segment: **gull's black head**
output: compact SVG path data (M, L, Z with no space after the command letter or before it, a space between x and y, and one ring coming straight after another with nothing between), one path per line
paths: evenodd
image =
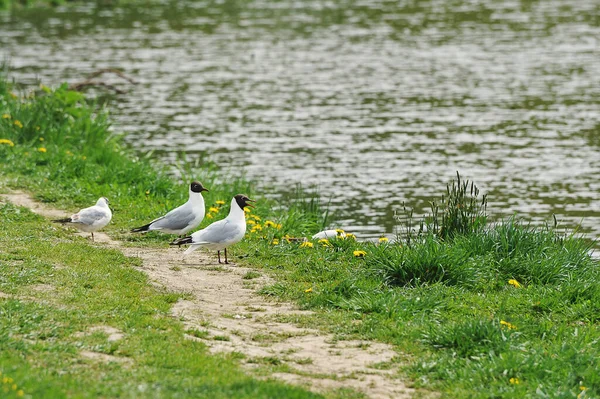
M190 188L191 191L196 193L200 193L203 191L208 191L206 192L210 191L204 187L203 187L201 183L197 181L195 181L191 183Z
M249 203L251 202L255 202L255 201L250 199L246 196L241 194L239 194L234 197L238 205L242 210L246 207L253 207L253 205Z

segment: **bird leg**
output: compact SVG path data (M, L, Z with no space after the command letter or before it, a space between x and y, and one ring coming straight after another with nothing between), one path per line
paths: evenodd
M227 259L227 252L226 248L224 248L225 258L225 264L229 264L228 260Z
M92 242L96 241L94 239L94 235L92 231L91 234Z
M220 250L218 250L218 263L221 264L220 254Z

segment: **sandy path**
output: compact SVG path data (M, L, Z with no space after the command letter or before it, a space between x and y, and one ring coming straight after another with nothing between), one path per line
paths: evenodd
M301 385L316 392L325 392L330 389L351 388L364 393L368 398L411 398L415 392L396 376L395 369L382 370L374 368L375 364L389 361L397 354L391 346L377 342L345 341L336 341L332 335L323 333L315 329L299 328L292 324L273 321L275 315L282 314L311 314L306 311L300 311L291 304L273 301L256 294L255 290L270 282L264 275L250 280L242 278L252 269L231 265L219 265L214 257L206 253L197 251L183 262L181 248L156 249L125 247L105 234L99 232L95 234L96 244L119 248L125 255L142 258L141 270L148 274L153 282L171 290L191 294L189 300L180 300L172 309L173 315L180 318L189 329L200 331L203 338L188 335L188 339L198 339L205 343L212 352L238 352L245 356L241 363L250 370L265 362L287 365L289 372L272 374L270 377ZM34 201L28 194L21 192L0 195L4 199L50 218L68 217L68 213Z

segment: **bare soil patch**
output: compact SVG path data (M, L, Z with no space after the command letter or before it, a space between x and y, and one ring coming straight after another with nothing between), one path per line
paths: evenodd
M115 362L118 363L132 364L133 363L132 359L128 358L115 356L97 352L89 351L80 351L80 354L83 358L91 360L98 361L105 363Z

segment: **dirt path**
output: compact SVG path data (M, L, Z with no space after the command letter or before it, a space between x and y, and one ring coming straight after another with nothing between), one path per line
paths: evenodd
M274 321L274 315L310 314L310 312L298 310L291 304L272 301L256 294L256 290L271 281L266 277L260 276L251 269L233 265L219 265L213 257L199 250L182 262L182 250L177 248L155 249L125 247L105 234L98 232L95 236L97 244L119 248L125 255L142 258L143 264L141 269L148 274L153 282L172 290L191 294L189 300L180 300L172 309L173 315L182 319L187 327L197 332L186 337L203 341L213 352L237 352L244 355L243 365L250 370L261 364L285 364L287 371L268 376L303 386L317 392L340 388L352 388L363 393L370 398L411 398L415 392L396 377L394 368L387 370L375 369L374 364L390 361L397 354L390 345L367 341L336 341L332 334L325 334L315 329L299 328L291 324ZM14 204L30 208L33 212L52 218L68 216L68 212L57 210L35 201L23 191L0 195Z

